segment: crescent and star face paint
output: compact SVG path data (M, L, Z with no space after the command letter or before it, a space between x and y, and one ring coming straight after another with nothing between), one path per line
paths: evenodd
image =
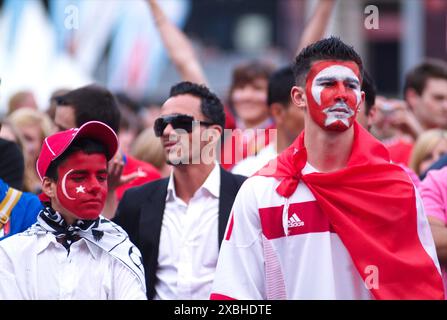
M105 204L107 193L107 162L106 157L102 154L87 154L80 151L69 156L67 160L58 167L57 196L61 206L80 219L89 220L94 220L99 216Z
M325 60L313 64L307 76L305 89L308 100L308 106L310 115L315 122L323 129L333 131L344 131L351 127L355 119L359 106L362 101L361 90L361 78L359 69L356 63L351 61Z

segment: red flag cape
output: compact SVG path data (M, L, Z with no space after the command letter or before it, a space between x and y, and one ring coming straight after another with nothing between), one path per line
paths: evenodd
M328 217L331 224L347 249L359 273L367 285L370 281L371 270L378 271L377 287L369 288L376 299L444 299L444 291L441 277L434 263L422 245L417 232L417 212L414 188L408 176L399 166L391 164L388 151L383 145L356 123L354 123L354 140L351 154L346 168L332 173L312 173L301 176L301 171L307 160L307 154L304 144L304 131L292 145L257 173L258 175L274 177L281 181L276 190L279 194L287 198L291 196L301 180L306 184L313 194L321 209Z

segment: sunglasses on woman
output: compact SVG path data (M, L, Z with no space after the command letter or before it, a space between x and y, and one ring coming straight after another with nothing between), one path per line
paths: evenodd
M196 120L192 116L181 114L177 114L175 115L171 115L163 116L155 120L154 125L154 132L157 137L161 137L164 131L169 123L175 129L182 129L191 134L194 124L199 125L209 126L214 124L214 123Z

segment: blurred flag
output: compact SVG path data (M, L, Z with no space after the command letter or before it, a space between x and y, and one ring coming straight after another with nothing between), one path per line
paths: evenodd
M85 72L92 75L101 61L113 31L118 21L120 14L125 7L132 6L134 1L112 0L105 1L101 0L50 0L49 5L51 18L56 31L57 36L56 41L58 49L68 53L75 59L79 67Z
M157 30L152 20L152 16L149 7L145 1L141 0L128 1L128 5L124 7L120 15L120 20L112 39L108 67L108 86L114 90L122 90L140 97L156 86L163 66L167 61L163 46ZM190 0L164 0L159 2L162 9L170 20L179 27L183 26L189 13L190 7Z
M21 90L32 90L41 109L45 109L48 105L48 99L53 91L62 87L75 87L91 81L89 77L85 76L75 62L56 50L55 33L52 25L49 20L42 1L38 0L5 0L0 17L0 76L2 80L2 86L0 92L0 111L5 112L8 99L13 94Z

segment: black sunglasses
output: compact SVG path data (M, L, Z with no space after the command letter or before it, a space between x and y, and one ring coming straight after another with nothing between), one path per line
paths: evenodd
M181 114L177 114L175 115L170 115L161 117L155 120L154 125L154 132L157 137L161 137L164 131L169 123L175 129L182 129L191 134L194 124L209 126L214 124L214 123L196 120L192 116Z

